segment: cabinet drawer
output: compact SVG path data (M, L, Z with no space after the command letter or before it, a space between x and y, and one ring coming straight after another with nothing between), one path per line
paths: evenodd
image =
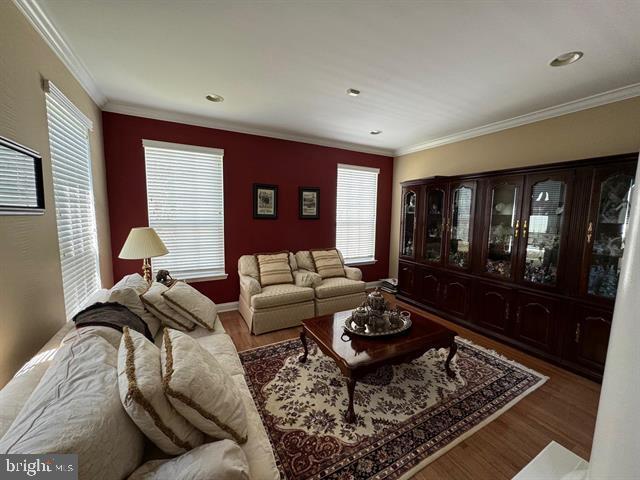
M514 309L514 293L512 289L478 281L475 286L475 292L473 304L473 321L480 326L493 330L502 334L507 334Z
M587 306L577 305L565 339L565 346L564 357L598 374L602 374L604 369L613 314L610 310Z
M552 298L540 295L519 292L517 298L513 336L517 340L548 352L553 352L556 339L558 317L560 307L558 301Z
M423 267L420 269L418 282L419 286L418 298L420 302L433 307L440 307L441 301L442 286L444 278L444 275L440 271Z
M468 278L448 275L441 280L441 308L450 313L465 320L468 311L471 299L472 283Z
M400 263L398 273L398 292L403 295L408 296L414 296L416 292L416 269L414 265L410 264Z

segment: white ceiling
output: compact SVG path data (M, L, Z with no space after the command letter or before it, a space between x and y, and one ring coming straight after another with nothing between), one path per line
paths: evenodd
M442 1L309 1L15 0L39 7L92 77L99 91L107 98L106 110L126 110L123 104L196 116L236 130L259 131L346 143L389 152L616 89L640 83L640 1ZM548 67L550 59L571 49L585 51L585 57L575 65L559 68ZM214 104L203 99L208 92L224 95L224 103ZM357 99L345 95L350 86L363 92ZM376 137L369 134L374 128L384 132Z

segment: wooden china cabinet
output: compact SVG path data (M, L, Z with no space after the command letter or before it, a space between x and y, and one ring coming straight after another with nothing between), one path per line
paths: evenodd
M637 153L525 168L452 177L436 177L402 183L402 200L398 297L463 325L599 381L603 371L629 215L629 208L637 161Z

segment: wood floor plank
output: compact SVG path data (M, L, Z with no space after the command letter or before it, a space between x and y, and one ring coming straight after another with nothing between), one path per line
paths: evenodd
M600 390L600 385L503 344L424 311L395 300L388 296L388 300L410 310L415 311L458 332L459 335L550 377L546 383L499 417L434 461L413 477L417 480L509 480L543 449L553 439L585 459L589 459ZM256 336L252 336L238 311L220 313L223 325L240 351L298 337L300 329L296 327Z

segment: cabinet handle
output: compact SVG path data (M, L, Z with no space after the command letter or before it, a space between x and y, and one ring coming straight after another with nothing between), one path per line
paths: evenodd
M516 314L516 325L518 325L520 324L521 308L522 307L518 307Z
M510 306L509 302L506 303L505 312L505 319L509 320Z
M587 240L587 244L590 244L592 239L593 233L593 222L589 222L587 230L587 236L586 234Z
M579 321L576 326L575 337L575 343L579 343L580 342L581 330L581 325Z
M528 222L529 221L525 220L523 226L523 231L522 233L523 237L526 237L527 235Z
M520 225L520 220L517 220L515 227L515 231L514 236L516 239L518 238Z

